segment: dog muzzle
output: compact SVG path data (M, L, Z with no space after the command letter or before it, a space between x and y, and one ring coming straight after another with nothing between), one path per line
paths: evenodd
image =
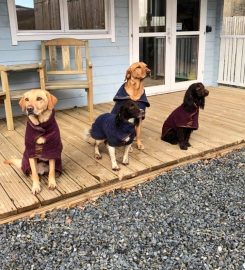
M34 108L32 107L27 107L26 110L26 112L28 116L31 115L35 115L34 112Z

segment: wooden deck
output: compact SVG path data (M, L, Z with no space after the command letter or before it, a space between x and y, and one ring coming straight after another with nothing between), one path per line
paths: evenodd
M119 172L112 171L109 157L106 148L103 149L103 159L98 161L93 158L93 146L82 139L81 134L84 128L90 127L86 110L79 108L61 111L57 112L56 116L61 132L64 147L63 154L63 162L64 172L58 180L58 188L53 191L47 189L47 179L42 178L41 182L42 192L36 196L32 195L31 190L32 183L30 178L25 176L22 172L10 166L3 164L4 159L22 156L24 148L25 116L15 118L16 130L7 132L5 121L0 120L0 222L10 216L34 209L40 208L79 194L85 194L90 190L95 190L105 186L109 188L112 184L141 175L142 176L149 172L195 158L200 158L206 154L234 145L244 143L245 135L245 90L233 88L219 87L217 88L209 88L210 94L206 101L206 109L200 112L199 129L193 133L190 141L193 146L186 151L181 151L178 147L162 142L160 138L162 123L169 113L182 101L184 92L179 92L149 97L151 106L147 111L143 131L143 140L145 147L145 151L139 151L134 146L134 151L130 155L130 164L126 167L122 165ZM96 116L111 110L112 102L95 106L95 112ZM122 158L123 148L117 151L117 158L120 164Z

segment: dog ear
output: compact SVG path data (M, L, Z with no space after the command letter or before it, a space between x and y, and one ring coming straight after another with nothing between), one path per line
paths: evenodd
M128 81L130 79L132 70L131 69L130 67L129 67L126 72L125 79L125 81Z
M48 92L46 92L46 94L48 98L48 109L51 110L52 110L57 103L58 101L58 99L53 95Z
M22 111L26 110L25 109L25 101L24 96L20 99L19 104L20 108L21 106Z
M116 126L120 126L119 125L123 120L123 116L121 112L119 111L116 116L115 122L116 120Z
M193 108L194 104L194 99L192 93L192 87L190 86L187 90L185 94L183 103L184 107L188 110L188 109L191 110Z
M201 109L204 109L205 105L205 97L201 97L198 102L200 104L198 104Z
M125 101L120 107L119 111L116 116L116 124L117 126L122 122L125 120Z

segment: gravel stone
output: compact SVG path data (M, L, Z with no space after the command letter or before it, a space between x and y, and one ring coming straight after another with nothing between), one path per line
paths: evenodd
M33 218L20 220L0 226L0 270L13 269L17 270L22 269L43 270L66 269L104 270L111 269L119 270L138 269L175 270L179 269L202 270L241 270L245 268L245 148L219 158L198 162L174 169L157 177L152 181L141 185L129 191L118 191L101 197L94 203L87 204L85 208L79 207L49 212L44 216L37 215Z

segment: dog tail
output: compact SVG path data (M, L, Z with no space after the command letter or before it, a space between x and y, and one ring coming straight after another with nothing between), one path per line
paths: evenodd
M22 161L21 159L10 159L8 160L4 160L4 164L10 165L14 165L15 166L19 169L21 169L21 165Z
M91 129L89 128L86 129L85 128L81 134L82 139L87 142L92 143L94 142L94 140L91 136Z

